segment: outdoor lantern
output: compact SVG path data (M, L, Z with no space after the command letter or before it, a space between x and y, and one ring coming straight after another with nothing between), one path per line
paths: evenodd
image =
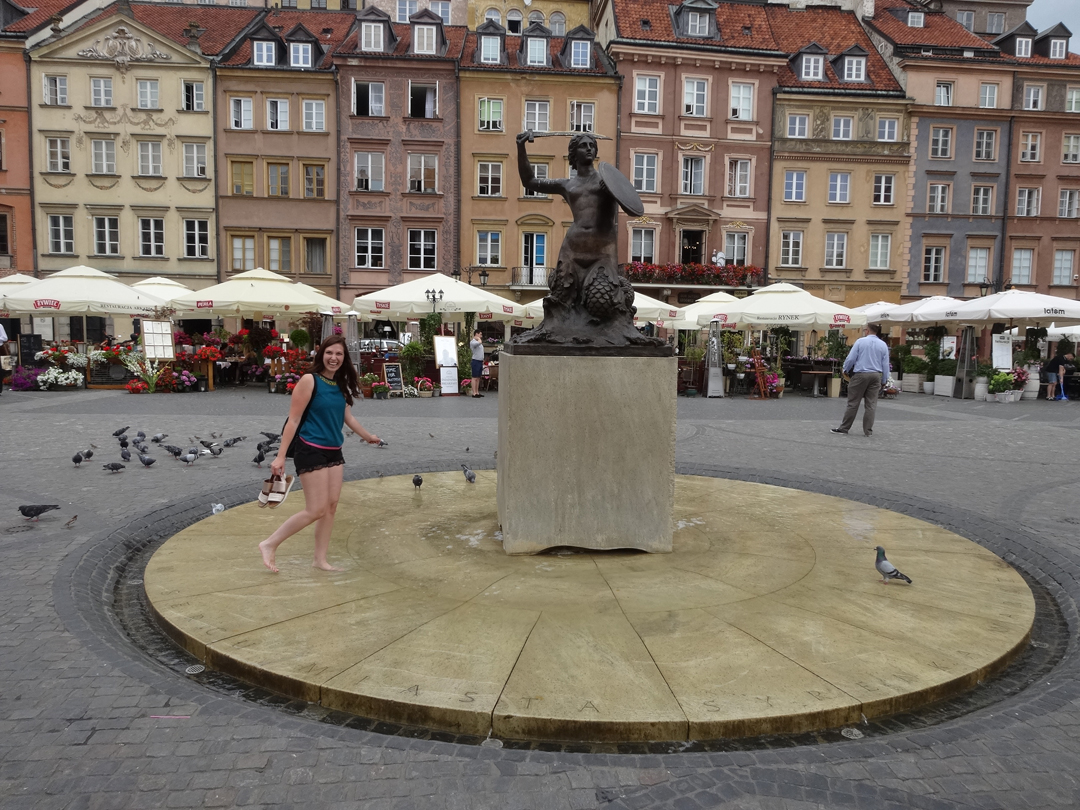
M479 274L480 283L482 287L486 287L489 278L489 274L486 269L482 269Z
M208 392L208 382L207 378L198 378L198 392Z
M450 274L457 282L461 280L462 273L459 267L455 267Z
M981 296L984 297L988 294L991 286L989 281L985 276L979 286Z

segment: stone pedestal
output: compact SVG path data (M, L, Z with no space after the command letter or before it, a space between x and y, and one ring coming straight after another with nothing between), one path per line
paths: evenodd
M558 545L600 550L631 548L652 552L672 551L677 367L676 357L587 357L512 355L503 352L500 361L497 503L506 554L533 554Z

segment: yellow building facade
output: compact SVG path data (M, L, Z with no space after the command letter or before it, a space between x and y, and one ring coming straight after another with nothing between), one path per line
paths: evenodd
M526 3L521 0L469 0L467 24L470 30L474 30L487 21L493 21L502 25L510 36L520 35L530 24L538 23L548 28L554 36L562 36L577 27L590 25L590 3L586 0L536 0Z

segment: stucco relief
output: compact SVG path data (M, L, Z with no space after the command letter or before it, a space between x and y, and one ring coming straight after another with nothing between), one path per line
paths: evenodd
M367 200L358 198L354 198L353 203L354 210L372 211L376 211L380 212L384 210L384 200L378 199Z
M874 123L875 125L875 111L870 108L864 108L859 111L858 121L859 120L858 138L865 140L870 140L875 138Z
M902 142L848 141L837 142L826 140L787 139L778 139L776 143L776 152L824 153L842 155L874 155L886 157L896 156L907 157L908 144Z
M173 127L178 123L178 117L158 118L148 111L132 110L128 104L122 104L118 111L111 113L105 110L93 110L84 114L78 113L72 115L72 120L80 125L75 138L77 148L84 148L84 131L82 125L86 125L95 129L107 129L123 125L146 132L153 132L157 129L166 129L165 141L169 150L174 152L176 143ZM126 154L130 145L130 137L126 133L118 142Z
M814 114L813 137L816 139L826 139L829 134L830 112L829 108L823 107L815 107Z
M140 38L132 35L125 26L120 26L102 40L95 40L92 46L77 52L77 56L88 59L113 61L123 80L125 79L129 64L171 60L171 55L159 51L153 42L143 43Z

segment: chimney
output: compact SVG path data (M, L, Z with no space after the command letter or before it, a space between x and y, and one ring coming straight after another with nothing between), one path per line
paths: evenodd
M864 20L869 20L873 19L876 13L876 0L861 0L858 12L859 17Z
M205 29L200 29L199 25L196 21L191 21L185 30L188 41L185 46L195 53L202 55L202 51L198 41Z
M133 19L134 17L133 12L130 5L129 0L117 0L117 9L118 13L129 17Z

